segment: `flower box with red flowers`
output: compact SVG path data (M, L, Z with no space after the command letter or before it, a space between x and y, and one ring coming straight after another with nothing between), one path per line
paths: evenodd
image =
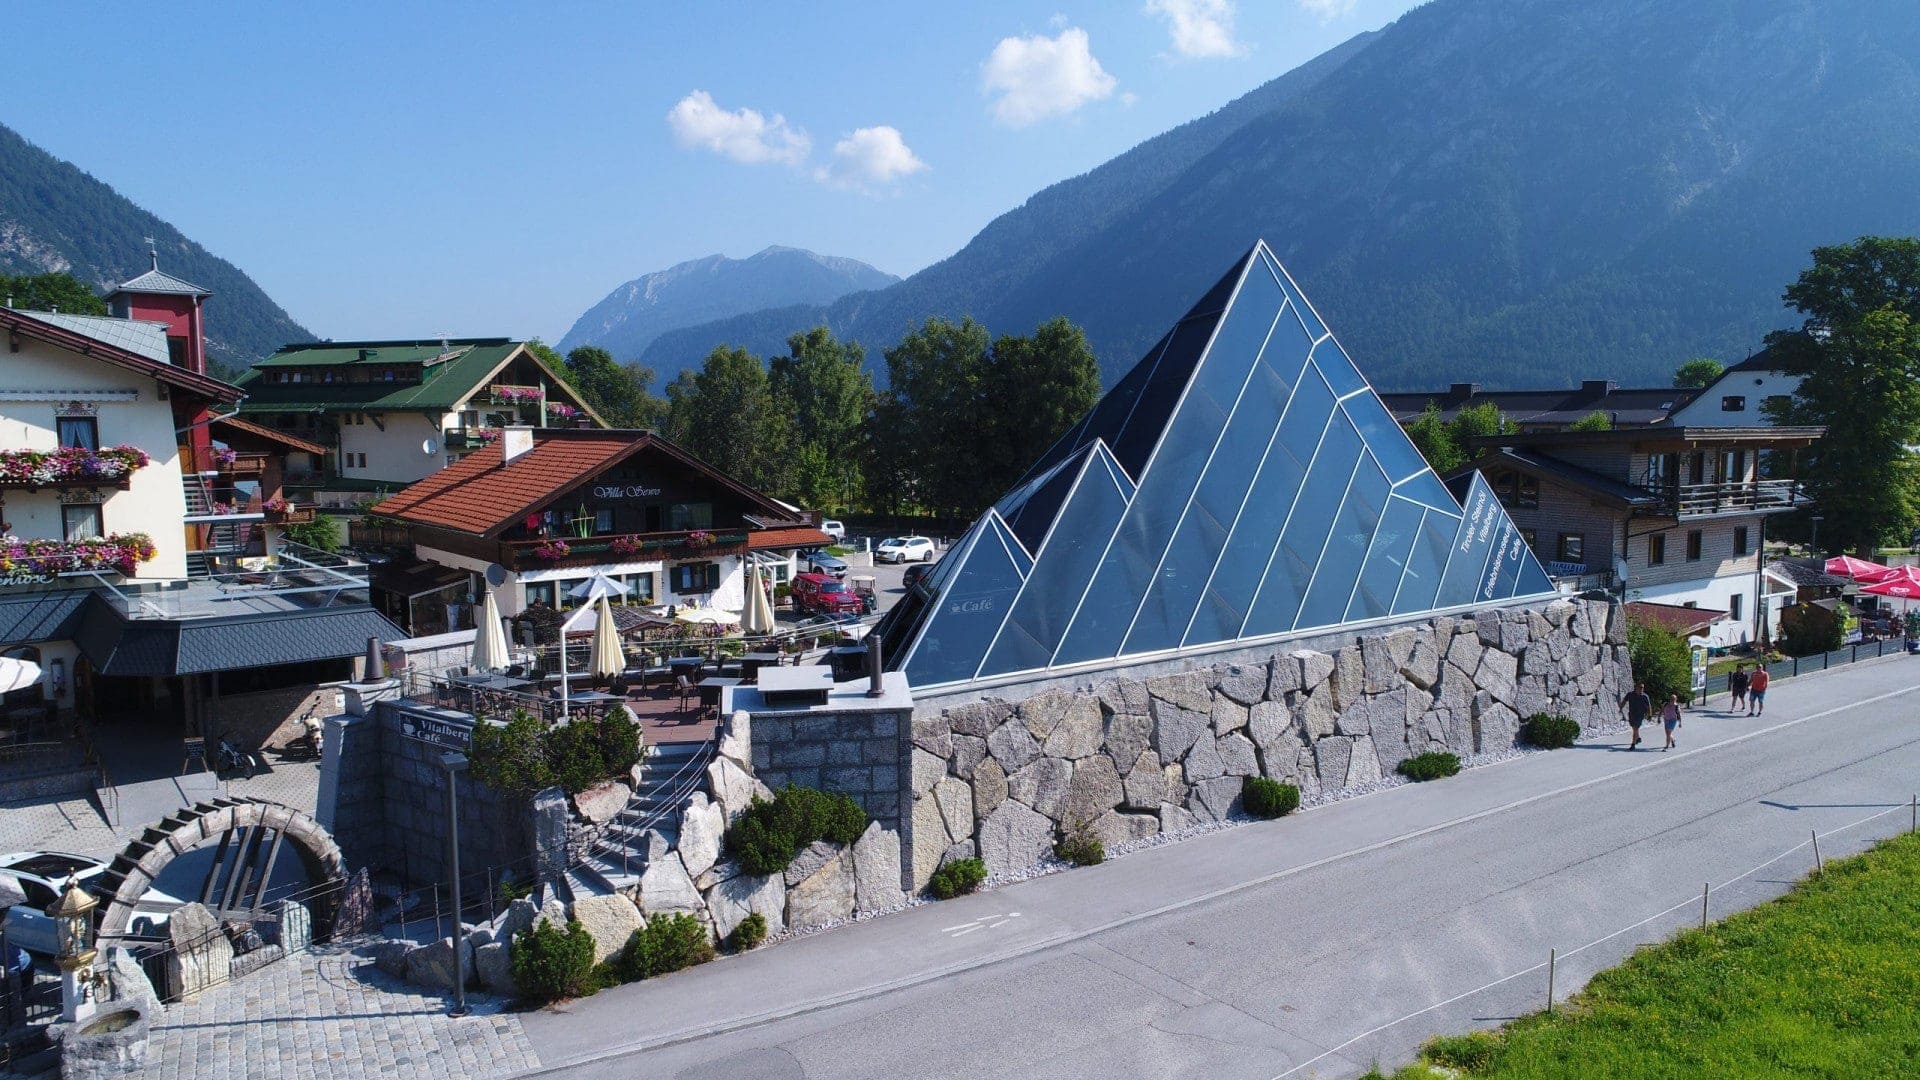
M133 472L148 465L151 459L144 451L132 446L117 446L96 450L74 447L64 447L49 451L29 450L0 451L0 487L27 488L70 486L126 487Z

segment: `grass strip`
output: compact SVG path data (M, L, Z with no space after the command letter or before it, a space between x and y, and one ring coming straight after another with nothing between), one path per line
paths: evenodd
M1434 1064L1479 1080L1561 1080L1572 1077L1639 1078L1920 1077L1920 837L1906 835L1885 842L1861 855L1828 863L1824 874L1801 882L1781 898L1638 951L1623 963L1600 974L1552 1015L1537 1012L1496 1030L1433 1039L1422 1049L1422 1062L1393 1073L1394 1080L1431 1080Z

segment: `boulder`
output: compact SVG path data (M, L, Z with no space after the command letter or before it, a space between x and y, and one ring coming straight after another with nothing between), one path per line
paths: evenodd
M1250 707L1223 694L1215 697L1210 717L1212 730L1217 735L1223 735L1237 730L1247 725L1250 717Z
M1300 662L1301 669L1301 678L1299 689L1310 694L1327 682L1334 672L1336 664L1335 658L1328 654L1312 650L1300 650L1291 655Z
M914 746L944 760L952 755L952 730L945 716L917 717L912 718L910 725L911 739Z
M1071 763L1055 758L1040 758L1008 777L1008 796L1047 817L1057 819L1061 802L1065 799L1073 770Z
M1377 635L1362 640L1361 647L1363 665L1363 689L1366 694L1384 693L1398 683L1399 666L1389 647L1389 636ZM1408 630L1409 651L1411 634Z
M1052 820L1010 798L979 826L978 835L979 854L991 874L1001 874L1024 869L1038 863L1050 853L1055 839L1055 829Z
M1483 649L1478 637L1472 630L1463 628L1468 624L1463 623L1453 636L1446 654L1446 661L1454 667L1470 672L1477 669Z
M1309 695L1297 698L1294 712L1296 720L1310 742L1334 734L1338 720L1338 712L1333 703L1333 695L1330 688L1323 685L1321 689Z
M1488 650L1483 656L1475 681L1477 689L1490 693L1497 699L1510 705L1515 699L1518 666L1514 656L1495 650Z
M1113 713L1106 721L1105 743L1107 751L1121 766L1124 773L1139 756L1142 751L1152 746L1154 723L1144 704L1140 712Z
M648 915L670 912L699 912L703 907L702 899L684 865L676 853L669 851L662 855L650 857L647 867L640 879L638 902Z
M1389 776L1395 774L1399 763L1413 754L1405 730L1389 735L1377 729L1370 737L1377 760L1378 776Z
M1155 810L1161 802L1166 801L1167 785L1165 776L1156 756L1150 751L1142 751L1138 759L1123 780L1123 804L1125 808L1144 812Z
M1423 635L1416 644L1407 662L1401 669L1402 676L1413 685L1423 690L1428 690L1438 681L1441 659L1434 642Z
M1000 726L987 737L987 745L990 753L1010 775L1016 772L1040 755L1039 745L1024 724L1007 723Z
M1194 816L1182 806L1166 802L1159 809L1159 823L1161 833L1174 833L1190 827L1195 823Z
M1226 820L1237 807L1243 784L1240 778L1221 777L1195 784L1188 804L1195 816L1210 821Z
M704 873L718 861L727 824L726 816L719 805L710 802L704 792L695 792L682 813L677 847L682 862L689 876L696 877Z
M507 997L518 996L519 990L513 978L510 946L504 942L495 942L474 950L474 966L475 976L483 988L492 993Z
M740 763L725 757L713 761L708 768L709 789L730 824L744 812L755 797L771 799L771 792Z
M949 775L949 762L915 746L911 751L911 788L915 797L925 796L944 777Z
M573 917L582 924L594 941L594 963L599 963L620 952L634 933L643 923L639 910L632 901L622 894L606 896L577 897L572 908Z
M1008 781L1005 772L997 761L985 760L972 772L973 812L976 820L985 819L1008 797Z
M494 924L494 939L498 942L510 942L514 936L526 930L532 926L539 910L531 899L521 898L511 902Z
M1224 766L1223 775L1230 777L1243 777L1259 775L1259 765L1253 742L1246 735L1237 732L1218 739L1217 743L1218 755Z
M972 839L951 844L942 854L936 865L943 866L955 861L977 857L977 847Z
M1159 753L1163 765L1181 760L1200 738L1211 731L1210 702L1204 702L1199 710L1186 708L1155 697L1152 703L1153 730L1152 744Z
M277 941L289 955L306 950L312 943L313 922L311 911L306 905L291 899L284 899L278 905L280 918L277 929Z
M1334 692L1333 703L1336 709L1344 710L1359 701L1365 682L1364 660L1361 648L1357 645L1341 649L1335 655L1335 667L1330 683Z
M151 981L138 959L130 950L115 944L105 948L105 973L108 979L108 996L113 1001L140 1004L158 1012L159 1000Z
M1012 716L1012 706L1005 702L996 700L967 703L947 710L946 715L952 732L980 738L988 737Z
M192 1002L203 990L228 982L234 952L231 942L218 921L204 905L192 901L174 910L170 915L167 930L171 947L165 962L169 999Z
M1149 710L1149 697L1145 681L1137 679L1119 679L1102 685L1098 692L1100 698L1114 714L1127 713L1144 716Z
M948 763L948 770L952 775L965 779L973 777L981 763L988 759L988 745L984 738L960 735L952 735L953 754Z
M1104 813L1088 829L1108 849L1155 835L1160 831L1160 819L1158 813L1127 813L1111 810Z
M725 939L749 913L759 913L766 921L769 934L780 933L785 927L786 890L782 876L778 874L763 876L739 874L715 885L705 896L716 936Z
M1076 764L1072 773L1067 797L1061 809L1059 819L1064 827L1071 830L1088 826L1123 801L1122 781L1112 761L1104 755L1097 755Z
M584 818L597 825L606 823L623 810L631 798L633 789L626 784L615 780L606 780L595 784L573 796L576 811Z
M1204 714L1209 711L1211 703L1211 693L1205 679L1199 672L1188 671L1180 673L1150 678L1146 681L1149 698L1186 711Z
M913 803L911 825L912 865L917 886L923 886L946 850L954 842L946 830L945 821L937 802L931 798L923 798Z
M556 898L550 898L541 906L534 922L551 926L563 930L567 927L569 916L565 904Z
M456 952L452 938L443 938L433 942L413 948L406 955L406 980L414 985L451 991L456 984L455 963ZM459 955L465 981L470 984L475 981L475 975L471 946L462 939Z
M865 912L888 910L904 902L905 896L902 886L900 837L875 822L870 824L852 849L856 910Z
M1274 657L1269 666L1265 699L1270 702L1282 702L1287 693L1301 689L1303 684L1302 666L1299 652L1291 655Z
M1080 695L1075 697L1044 741L1043 754L1075 761L1094 755L1100 748L1105 728L1105 714L1099 702L1090 696Z
M1316 761L1316 772L1322 788L1326 790L1337 790L1345 785L1352 756L1352 739L1344 736L1328 736L1319 740L1313 745Z
M1348 704L1340 710L1335 719L1335 732L1344 735L1365 735L1371 731L1373 714L1377 698L1366 698Z
M1188 752L1184 761L1184 774L1188 783L1195 784L1225 775L1226 770L1225 763L1219 752L1218 740L1209 735L1200 738Z
M1279 701L1265 701L1251 707L1247 733L1263 755L1274 755L1299 744L1293 732L1293 715L1284 703Z
M851 855L842 848L835 856L819 866L806 876L789 884L786 893L786 925L794 929L804 929L824 925L851 917L854 908L855 886Z
M818 840L800 851L788 865L784 873L785 884L791 886L810 876L822 866L838 857L842 850L840 846L825 840Z
M1526 611L1509 610L1503 613L1500 629L1500 640L1499 647L1502 651L1516 656L1525 649L1531 637L1531 629Z
M402 939L384 939L374 943L371 949L371 958L374 965L378 970L399 978L406 978L406 959L409 952L416 947L415 943Z
M1041 692L1021 703L1018 710L1021 720L1036 742L1044 742L1073 706L1076 697L1056 687Z
M1380 765L1374 741L1371 736L1357 736L1353 740L1345 786L1350 787L1373 782L1381 779Z
M751 766L751 715L744 711L735 711L728 719L717 742L716 752L719 757L730 760L741 766Z
M968 838L973 834L973 791L968 783L949 776L942 778L933 790L932 797L940 808L948 835L956 841Z
M1270 678L1268 666L1236 665L1226 667L1217 673L1217 687L1221 695L1243 706L1249 706L1265 699Z

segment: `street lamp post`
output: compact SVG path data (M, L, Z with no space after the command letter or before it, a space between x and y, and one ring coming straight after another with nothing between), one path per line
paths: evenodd
M94 945L93 913L98 901L79 887L76 880L70 879L64 893L44 912L55 926L57 937L56 963L61 972L62 992L62 1020L69 1023L84 1020L92 1016L96 1010L95 985L97 981L93 968L97 955Z
M1811 529L1810 545L1813 555L1818 556L1820 552L1818 545L1818 528L1820 523L1823 519L1822 515L1815 514L1810 517Z
M451 898L453 913L452 947L453 959L453 986L454 1002L448 1013L449 1017L463 1017L470 1011L465 998L464 932L458 830L457 776L468 767L468 758L459 752L446 752L440 757L447 774L447 797L449 864L451 871Z

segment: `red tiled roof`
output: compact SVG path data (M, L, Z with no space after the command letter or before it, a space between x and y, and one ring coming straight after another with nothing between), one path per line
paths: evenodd
M372 508L372 512L412 523L483 535L505 528L546 501L614 463L648 440L631 432L597 432L584 430L569 438L535 437L534 447L503 467L501 449L497 444L482 449L425 478Z
M1640 601L1624 604L1627 619L1634 624L1657 627L1684 637L1703 632L1709 625L1728 616L1729 612L1687 606Z
M215 417L212 423L229 428L236 432L282 445L289 448L318 455L326 455L329 451L325 446L233 416Z
M764 529L757 529L750 532L748 546L750 550L761 550L806 547L823 547L833 543L832 538L818 529L807 526Z

